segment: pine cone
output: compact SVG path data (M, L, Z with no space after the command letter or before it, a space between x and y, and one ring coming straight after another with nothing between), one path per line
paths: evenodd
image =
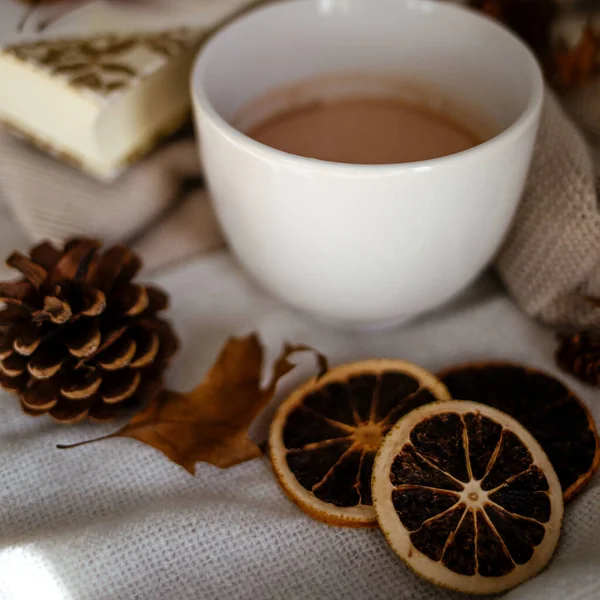
M73 423L84 419L109 420L125 409L138 408L162 388L162 374L177 349L177 339L168 323L158 318L156 313L168 307L167 295L155 288L130 283L141 267L140 259L124 246L114 246L101 255L97 240L75 239L66 243L62 252L47 242L33 248L28 257L16 251L8 258L7 264L21 272L24 279L11 282L0 282L0 301L6 304L0 311L0 386L18 394L24 411L34 416L46 413L60 422Z
M595 333L584 331L561 336L559 346L556 352L556 359L559 366L564 370L586 383L596 386L600 385L600 333Z

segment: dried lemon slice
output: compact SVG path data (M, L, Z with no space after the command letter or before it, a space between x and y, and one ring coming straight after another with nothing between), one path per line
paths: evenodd
M495 407L515 418L537 439L553 465L561 484L565 500L569 500L587 484L600 465L600 443L593 419L583 402L570 390L553 376L532 368L506 362L493 361L453 366L438 375L455 398L466 398Z
M288 496L307 513L316 518L335 525L364 526L376 523L371 496L371 476L375 454L383 438L400 417L418 407L431 402L451 398L446 389L432 374L413 364L397 360L371 360L342 366L332 370L318 380L314 378L291 394L278 409L270 428L269 441L270 456L277 477Z
M513 418L489 406L465 401L451 401L423 406L404 417L389 433L380 448L374 465L372 494L379 524L393 550L418 574L436 584L459 591L475 594L493 594L509 589L537 574L550 560L559 538L563 512L563 501L560 483L549 460L536 440Z

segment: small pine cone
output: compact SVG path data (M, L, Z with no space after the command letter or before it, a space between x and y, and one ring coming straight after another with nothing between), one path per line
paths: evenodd
M556 352L556 361L561 368L586 383L596 386L600 385L600 333L595 333L583 331L572 334L564 335L559 338L559 346Z
M21 272L23 279L11 282L0 282L0 299L5 305L0 311L0 386L19 395L23 409L30 415L50 414L57 422L72 423L88 418L103 421L117 416L122 410L139 408L162 388L163 373L178 347L177 339L169 324L156 316L168 305L168 297L157 288L131 283L141 266L140 259L124 246L117 245L100 254L100 244L94 240L76 238L66 243L62 252L47 242L34 247L28 256L15 252L7 259L7 264Z

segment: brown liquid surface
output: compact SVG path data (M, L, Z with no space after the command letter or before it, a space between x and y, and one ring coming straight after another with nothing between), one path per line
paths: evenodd
M266 145L295 155L335 162L357 164L389 164L410 162L431 159L456 153L478 145L482 141L466 127L444 115L394 99L376 98L351 98L319 102L278 114L249 130L248 136Z

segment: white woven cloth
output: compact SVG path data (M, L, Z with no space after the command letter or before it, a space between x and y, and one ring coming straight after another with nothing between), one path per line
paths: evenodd
M215 600L340 600L433 600L459 597L417 578L394 556L377 530L336 529L311 520L283 496L264 458L225 471L201 463L194 478L153 449L131 440L115 440L67 451L55 450L55 444L72 442L110 431L112 426L59 426L44 418L23 417L11 396L1 395L3 417L0 423L0 600ZM521 361L556 372L552 362L554 336L521 313L491 278L480 281L453 304L402 329L374 334L356 334L330 329L280 305L248 280L226 253L221 253L181 266L156 280L173 295L172 317L184 343L170 376L170 386L185 390L199 381L227 336L258 329L272 359L284 340L309 343L328 353L334 365L353 359L378 356L405 357L434 370L463 359L504 358ZM508 600L589 600L600 598L600 482L597 477L581 496L568 505L559 552L546 572L506 595ZM275 401L280 400L286 389L307 376L313 366L307 356L299 369L286 380ZM599 394L570 382L588 403L596 418L600 417ZM269 412L255 426L256 439L263 437Z

